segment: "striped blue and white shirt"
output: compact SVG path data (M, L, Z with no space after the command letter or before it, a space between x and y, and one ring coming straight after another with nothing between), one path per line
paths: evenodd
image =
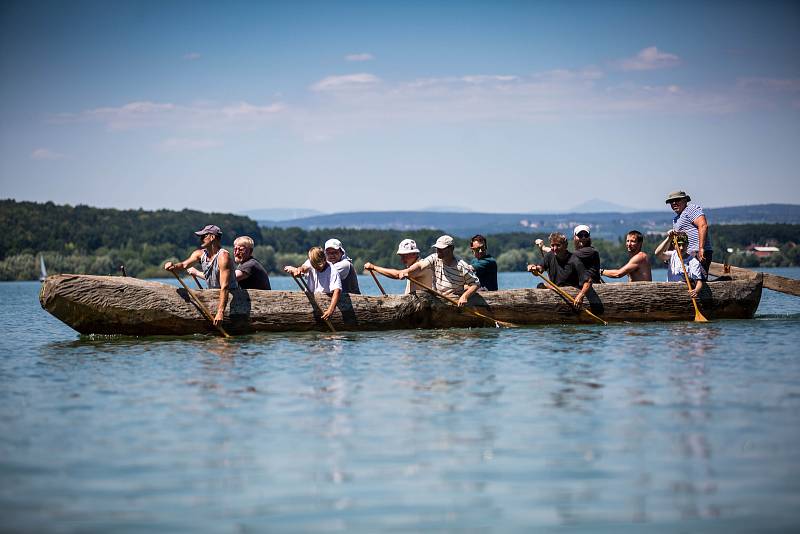
M673 230L686 232L689 241L688 245L687 252L691 253L699 251L699 234L698 229L693 223L697 218L704 215L702 208L694 204L687 204L686 208L680 214L673 217ZM712 250L711 237L709 232L707 232L703 250Z

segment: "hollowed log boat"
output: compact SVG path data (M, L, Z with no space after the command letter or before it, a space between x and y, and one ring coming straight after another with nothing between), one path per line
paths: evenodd
M43 308L81 334L126 335L184 335L217 333L184 289L163 283L126 277L60 274L48 277L40 290L40 302ZM458 308L427 292L408 295L374 296L343 294L330 321L337 330L378 330L465 327L495 327L494 321L471 314L470 309L495 319L520 325L590 323L594 321L588 314L578 313L552 290L530 288L475 293L466 308ZM584 301L584 307L608 322L691 321L695 314L685 285L681 283L649 282L600 284L596 285ZM224 329L231 334L292 331L327 330L326 326L312 306L307 295L299 291L266 291L237 289L231 292L223 324ZM748 275L737 275L726 281L713 281L706 284L697 299L702 312L708 319L752 319L760 300L764 278L759 272ZM219 296L218 290L192 290L212 313L216 312ZM326 309L330 301L326 295L318 294L314 297L321 309ZM565 288L573 297L578 290Z

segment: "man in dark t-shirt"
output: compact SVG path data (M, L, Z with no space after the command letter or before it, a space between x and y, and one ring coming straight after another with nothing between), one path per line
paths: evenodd
M567 249L567 237L559 232L555 232L549 235L550 246L550 250L544 254L542 264L529 264L527 270L536 274L546 271L550 280L558 286L579 287L578 278L575 263L571 261L572 255ZM545 284L540 284L539 288L545 288Z
M253 240L247 236L241 236L234 241L234 258L237 263L235 272L237 281L240 287L244 289L249 289L270 290L271 288L267 271L252 255L254 244Z
M471 249L475 257L471 261L471 265L480 282L481 290L494 291L498 291L497 272L497 264L495 258L490 255L487 251L487 243L486 239L483 235L477 234L471 239Z
M594 283L601 283L600 272L600 260L599 253L591 245L590 228L586 225L577 225L574 230L574 242L575 250L572 255L570 262L574 264L577 275L580 290L575 299L575 306L579 308L586 294L591 288Z

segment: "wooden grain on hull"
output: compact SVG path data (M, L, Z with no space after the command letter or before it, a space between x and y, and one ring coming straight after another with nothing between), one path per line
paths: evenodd
M39 294L43 308L82 334L165 335L214 334L215 330L201 314L183 289L161 283L130 278L81 275L55 275L47 278ZM427 293L415 295L393 295L385 296L343 295L331 320L337 330L375 330L495 326L490 322L467 313ZM592 312L608 321L645 321L692 320L694 311L684 284L639 282L598 285L586 298ZM326 326L314 313L305 295L297 291L232 290L223 326L230 333L324 330ZM516 289L476 294L469 302L480 311L497 319L523 325L577 323L588 323L587 316L577 314L557 295L546 289ZM709 319L752 318L759 303L762 286L761 276L757 276L723 282L709 282L699 297L700 308ZM194 292L214 314L218 301L218 290ZM320 308L325 309L330 302L326 295L316 295ZM574 296L578 290L566 289Z

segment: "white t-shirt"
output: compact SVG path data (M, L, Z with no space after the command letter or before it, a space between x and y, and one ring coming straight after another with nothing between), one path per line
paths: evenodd
M674 250L666 251L670 258L668 263L667 278L669 282L685 282L685 279L680 257ZM706 273L697 257L691 256L686 264L686 268L689 278L693 280L704 280L706 277Z
M434 288L441 293L447 296L454 297L460 297L466 290L466 286L474 285L480 286L479 280L470 266L463 259L457 259L456 266L448 266L434 253L423 259L418 262L428 267L432 267L433 271L434 284Z
M321 293L332 294L335 289L342 289L341 279L337 270L330 262L326 262L326 267L324 271L318 272L311 264L308 259L303 265L308 268L307 282L309 289L312 293Z

